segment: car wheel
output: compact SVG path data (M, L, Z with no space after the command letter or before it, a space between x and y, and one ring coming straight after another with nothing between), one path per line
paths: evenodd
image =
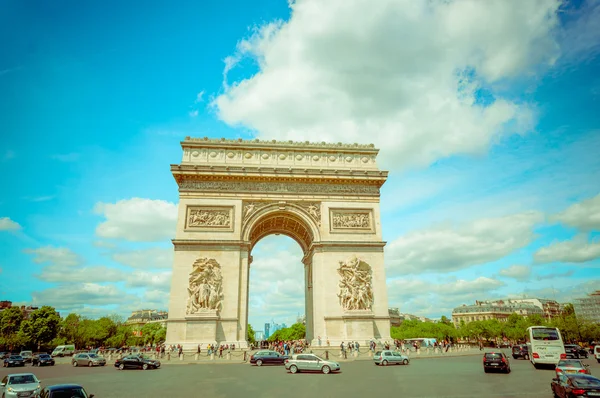
M38 362L37 365L39 367L41 367L41 362Z
M292 365L289 370L290 370L291 373L294 374L298 372L298 368L294 365Z
M488 369L486 368L484 368L484 372L487 373L488 373Z
M517 356L516 355L512 355L513 359L517 359Z
M256 365L260 367L261 365L262 367L262 362L263 364L262 360L257 360L256 363Z
M89 362L88 363L88 367L93 367L93 363L91 361Z
M73 361L72 363L73 367L77 367L78 365L77 361Z
M511 373L511 369L509 366L506 370L507 375L508 374Z
M382 363L383 366L387 366L388 365L388 361L386 360L385 359Z
M125 366L124 368L124 364L120 364L118 368L120 369L118 370L124 370Z
M326 365L321 368L323 369L321 369L323 374L329 374L330 372L330 367Z
M405 359L401 362L405 365L408 365L409 362L408 359Z
M145 364L142 365L142 369L145 370L149 369L148 368L148 364L143 363Z

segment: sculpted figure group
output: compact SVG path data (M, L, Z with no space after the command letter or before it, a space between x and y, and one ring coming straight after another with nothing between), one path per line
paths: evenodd
M192 227L213 226L230 226L230 215L229 211L225 211L217 210L213 211L209 210L201 210L191 210L189 214L188 226Z
M222 281L221 267L214 259L200 258L193 265L193 270L190 274L188 291L187 314L193 314L208 310L220 310L223 295L222 290Z
M366 263L353 255L349 260L339 262L340 267L337 270L340 277L338 298L341 306L346 310L371 310L373 302L372 275L371 267Z
M369 213L334 213L332 217L333 225L334 228L370 228L370 217Z

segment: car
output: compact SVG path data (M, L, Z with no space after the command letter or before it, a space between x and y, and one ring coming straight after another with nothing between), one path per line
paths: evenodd
M486 352L483 356L483 364L484 372L487 373L492 370L502 371L508 374L511 370L509 360L503 352Z
M38 395L41 389L40 382L34 374L30 373L21 373L19 374L9 374L4 377L0 383L0 392L2 393L2 397L6 398L21 397L34 397Z
M19 366L23 366L25 365L25 361L24 360L21 356L17 355L12 355L7 358L4 359L3 367Z
M589 370L589 365L585 364L579 359L569 359L565 360L563 359L558 362L555 369L556 373L573 373L588 374L592 374Z
M579 396L600 396L600 379L586 374L571 374L561 373L551 380L551 387L554 397L565 398Z
M151 359L143 355L137 354L127 356L121 359L117 359L113 365L120 370L129 369L141 369L145 370L150 369L158 369L161 365L160 361Z
M29 362L31 362L33 356L33 352L31 351L21 351L19 355L23 358L26 363Z
M40 354L34 355L32 359L32 366L53 366L55 365L55 361L50 354L42 353Z
M336 372L340 371L340 365L336 362L323 359L313 354L296 354L285 361L285 369L293 374L300 372L321 372L328 375L331 372Z
M408 365L410 361L408 357L401 354L401 353L394 351L387 350L383 351L379 351L375 352L375 354L373 358L375 365L379 365L386 366L389 364L399 364Z
M512 348L512 357L515 359L523 358L521 359L529 360L529 355L528 346L525 344L520 344L518 345L514 345Z
M261 366L264 364L283 365L286 359L289 359L289 356L283 355L275 351L263 350L264 351L259 351L252 355L249 360L250 364L254 364L257 366Z
M587 358L588 358L588 351L580 346L576 344L566 344L565 346L564 344L565 351L567 358L571 357L572 358L579 359L580 357Z
M106 366L106 359L95 354L80 353L76 354L72 357L72 365L75 367L82 365L83 366L87 366L91 367L96 366Z
M88 394L82 386L75 384L58 384L45 387L40 393L39 398L62 398L66 397L73 398L71 397L80 398L93 398L95 394Z

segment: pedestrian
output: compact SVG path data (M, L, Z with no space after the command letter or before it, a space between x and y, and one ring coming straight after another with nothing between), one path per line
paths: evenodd
M201 344L198 344L197 351L198 354L201 354Z
M318 345L321 346L321 336L318 336Z

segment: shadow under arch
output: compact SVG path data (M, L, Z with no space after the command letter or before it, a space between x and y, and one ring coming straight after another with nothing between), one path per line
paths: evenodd
M249 216L244 225L242 232L242 239L249 243L250 253L260 239L273 234L280 234L285 235L293 239L300 245L305 257L308 255L313 242L320 242L320 234L319 227L305 210L300 206L293 204L284 204L275 203L264 207Z

